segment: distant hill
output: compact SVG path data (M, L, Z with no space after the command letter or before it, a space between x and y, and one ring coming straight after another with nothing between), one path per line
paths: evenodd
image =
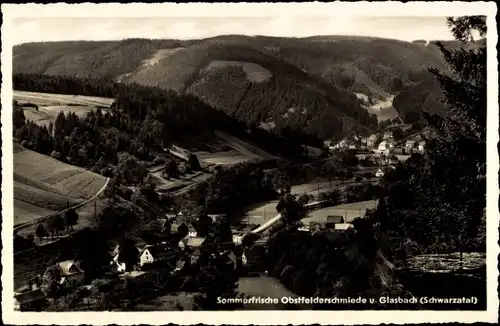
M376 120L359 98L360 94L373 101L385 101L403 90L409 92L414 85L426 86L430 77L427 68L448 70L435 43L423 41L408 42L386 39L349 36L317 36L305 38L287 38L258 36L226 35L206 39L189 41L134 39L120 41L31 43L15 46L13 50L14 72L60 75L82 78L104 78L126 83L137 83L195 95L207 103L251 125L283 132L287 129L299 129L321 138L338 137L354 132L370 132L376 125ZM404 106L396 108L403 118L407 116ZM458 46L456 42L448 42L453 47Z

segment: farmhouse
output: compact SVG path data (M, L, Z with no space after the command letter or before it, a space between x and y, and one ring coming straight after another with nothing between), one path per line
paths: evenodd
M165 246L163 245L147 245L141 253L139 259L139 264L141 268L148 264L153 264L162 261L166 260L168 256L168 253Z
M198 157L194 154L182 148L175 145L171 145L173 146L167 151L171 154L179 158L187 163L191 169L196 170L200 170L201 168Z
M73 287L78 285L82 283L84 279L84 272L78 263L72 260L68 260L66 261L58 262L55 267L59 271L58 276L59 280L59 284L65 287ZM45 271L44 277L51 272L50 268Z
M16 293L14 296L14 309L18 311L39 311L46 303L46 298L43 292L39 289L34 289L36 290L31 290L26 292L20 293Z

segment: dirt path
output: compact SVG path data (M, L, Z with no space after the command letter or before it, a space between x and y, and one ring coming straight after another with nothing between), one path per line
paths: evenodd
M105 184L90 198L80 203L61 211L45 216L39 218L32 221L14 226L14 231L18 231L25 228L44 221L54 216L62 214L72 209L77 209L87 204L92 201L97 200L98 196L102 194L106 188L110 180L110 178L106 178Z

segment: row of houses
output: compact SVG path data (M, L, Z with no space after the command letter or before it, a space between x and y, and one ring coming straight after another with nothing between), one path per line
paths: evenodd
M325 141L324 145L330 150L370 149L376 152L388 155L395 150L408 154L419 152L423 153L425 150L425 140L417 139L408 140L404 143L398 144L395 140L392 131L387 131L382 134L373 134L368 137L353 136L353 137L344 139L337 143L330 141Z

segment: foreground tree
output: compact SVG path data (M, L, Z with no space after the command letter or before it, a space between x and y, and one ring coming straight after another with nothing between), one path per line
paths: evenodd
M457 50L446 49L443 44L438 44L445 60L449 64L450 72L441 72L434 69L429 70L435 75L437 82L442 90L443 100L449 110L445 115L431 115L424 112L425 121L434 133L427 139L426 152L422 157L413 157L397 172L401 177L391 183L385 209L391 213L379 218L387 220L385 224L401 239L409 239L414 240L428 251L465 251L480 250L485 247L477 239L483 239L482 217L485 206L486 182L485 176L486 156L486 48L480 43L472 43L474 31L482 37L486 35L486 17L476 16L448 18L448 23L456 39L467 45Z
M65 226L69 229L70 227L73 232L73 226L77 224L78 222L78 217L79 219L78 213L73 209L69 209L71 210L66 211L64 217Z

